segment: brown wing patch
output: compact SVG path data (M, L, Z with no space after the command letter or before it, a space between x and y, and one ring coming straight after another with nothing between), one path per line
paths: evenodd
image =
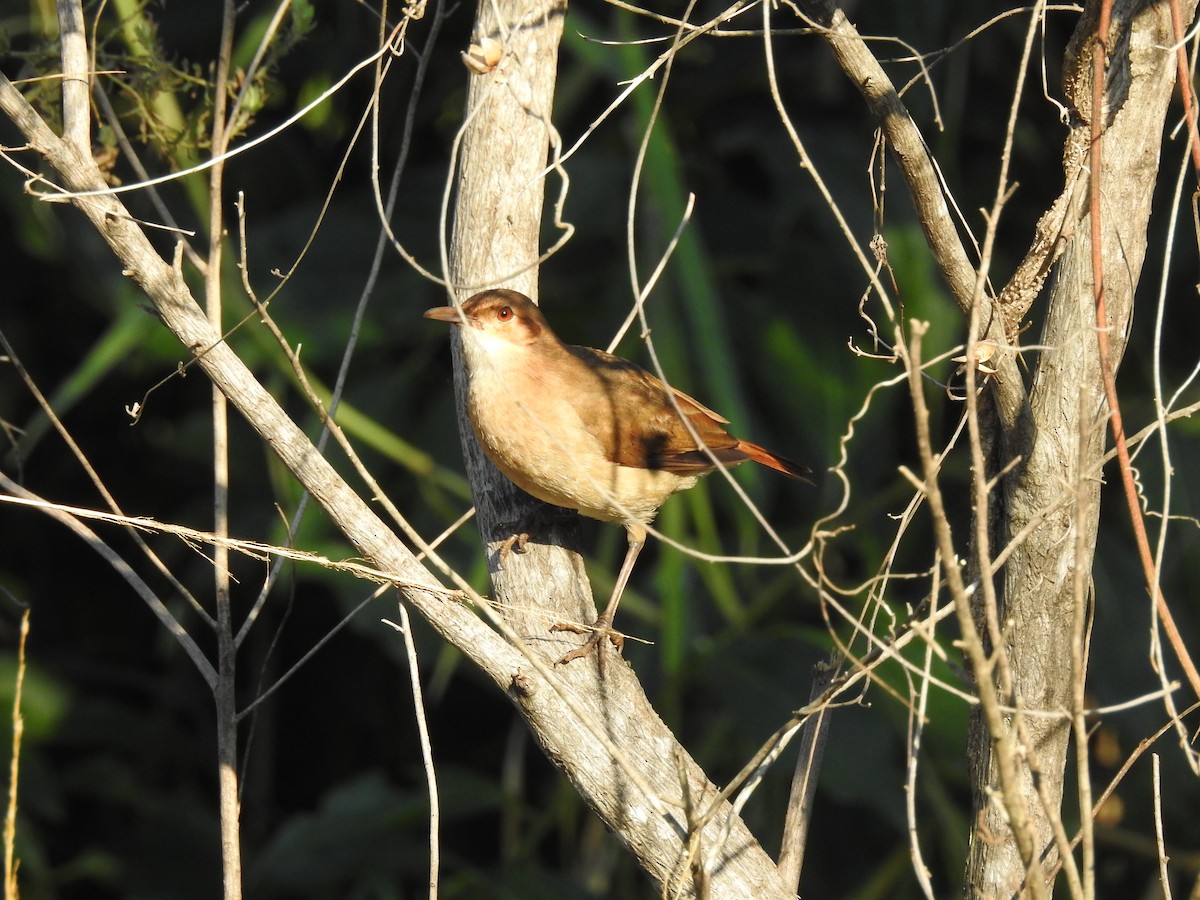
M745 461L750 457L739 448L739 441L725 431L727 420L684 393L670 388L679 407L700 440L696 439L670 401L667 387L656 377L630 362L592 348L564 345L565 350L586 365L591 380L573 401L586 429L600 442L609 460L628 467L663 470L682 475L698 475L713 469L713 462L702 448L707 446L722 463L733 464Z

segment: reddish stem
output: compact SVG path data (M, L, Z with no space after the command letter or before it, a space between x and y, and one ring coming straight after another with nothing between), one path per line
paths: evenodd
M1102 1L1094 51L1091 112L1090 185L1092 260L1099 356L1105 393L1110 411L1110 423L1118 455L1120 472L1141 563L1148 588L1152 594L1165 632L1196 695L1200 698L1200 675L1187 650L1159 585L1155 565L1138 499L1119 405L1110 353L1106 305L1103 278L1100 175L1102 170L1101 137L1104 116L1103 103L1106 45L1111 19L1111 0ZM1193 141L1193 155L1200 167L1200 156ZM1186 78L1180 80L1186 96L1191 98L1185 87ZM1172 1L1173 14L1178 16L1177 2ZM1189 113L1189 122L1194 138L1195 130ZM1189 98L1185 103L1185 109L1192 109Z

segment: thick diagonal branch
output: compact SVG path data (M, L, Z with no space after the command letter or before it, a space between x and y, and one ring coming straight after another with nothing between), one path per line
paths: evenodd
M979 306L979 339L993 340L1001 348L1009 343L1002 313L980 284L977 270L968 255L947 204L941 180L920 131L897 92L895 86L843 10L827 0L800 0L799 7L817 25L841 68L858 89L888 141L908 187L921 226L936 263L964 316L969 317L973 308ZM1025 401L1024 386L1013 354L1003 353L996 358L997 377L991 380L997 411L1004 429L1015 427Z

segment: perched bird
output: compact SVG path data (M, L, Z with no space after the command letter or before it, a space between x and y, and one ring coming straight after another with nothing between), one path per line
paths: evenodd
M723 417L629 361L595 349L564 344L551 329L538 306L518 291L498 289L477 293L459 307L447 306L426 310L424 317L460 326L466 370L468 414L478 441L495 466L521 489L539 500L603 521L624 525L629 547L606 608L590 629L558 624L555 629L592 633L588 642L557 660L561 665L597 651L602 672L606 637L620 652L624 636L612 629L614 615L650 524L662 503L673 493L692 487L719 464L729 466L751 460L793 477L804 478L811 470L727 433Z

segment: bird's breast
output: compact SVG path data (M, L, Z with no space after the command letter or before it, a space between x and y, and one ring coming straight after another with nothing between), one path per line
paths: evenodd
M524 365L493 364L493 372L473 370L468 383L468 411L476 436L489 459L517 486L538 499L605 521L648 524L667 497L696 483L697 478L658 470L618 465L610 459L600 440L589 431L575 405L565 399L572 387L562 375L529 359ZM598 418L610 415L604 410L592 410Z

